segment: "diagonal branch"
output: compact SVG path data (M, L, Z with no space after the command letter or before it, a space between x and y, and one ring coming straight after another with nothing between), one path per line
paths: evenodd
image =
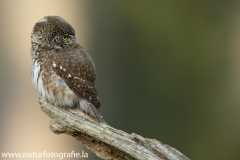
M73 136L90 150L100 157L104 159L124 159L128 160L132 159L145 160L152 160L156 159L163 160L188 160L190 159L175 149L158 141L154 139L143 138L143 137L134 133L130 134L114 128L106 124L99 123L90 117L86 115L80 111L75 109L66 109L55 107L49 104L43 100L39 98L39 102L41 105L41 110L47 114L51 119L50 129L55 133L58 134L64 133Z

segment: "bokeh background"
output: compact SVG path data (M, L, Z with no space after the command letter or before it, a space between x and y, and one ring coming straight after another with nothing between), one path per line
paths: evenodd
M233 0L225 1L202 0L197 2L188 0L181 1L175 0L171 1L155 0L143 1L111 0L43 0L39 1L35 0L0 0L0 152L44 152L70 152L74 150L81 153L82 149L88 153L91 160L99 159L73 138L66 135L55 135L48 129L50 118L41 111L38 102L38 95L34 90L31 79L30 34L35 23L46 15L58 15L67 20L75 29L77 36L77 42L83 46L92 57L95 63L98 75L96 84L102 105L101 112L108 123L112 126L130 133L134 132L145 137L156 139L177 149L193 160L240 160L240 1Z

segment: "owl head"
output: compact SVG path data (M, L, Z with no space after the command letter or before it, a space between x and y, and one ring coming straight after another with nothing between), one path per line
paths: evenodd
M36 43L40 45L44 48L53 49L70 48L74 48L75 42L75 32L72 26L66 21L60 17L56 16L47 16L37 22L34 27L31 36L32 43Z

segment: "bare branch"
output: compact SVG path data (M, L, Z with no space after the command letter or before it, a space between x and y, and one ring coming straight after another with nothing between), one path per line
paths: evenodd
M51 119L50 129L55 133L58 134L64 133L73 136L90 150L100 157L104 159L124 159L128 160L132 159L145 160L152 160L156 159L163 160L190 160L177 150L154 139L148 139L134 133L130 134L114 128L106 124L99 123L90 117L86 115L80 111L75 109L66 109L55 107L49 104L41 99L39 99L41 106L42 111L44 111Z

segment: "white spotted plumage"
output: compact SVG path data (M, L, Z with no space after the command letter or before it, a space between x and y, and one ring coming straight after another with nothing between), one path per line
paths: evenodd
M57 95L54 95L52 89L47 87L43 82L43 69L42 71L39 64L36 60L32 66L32 81L34 85L35 89L36 89L40 96L49 102L61 107L63 106L66 107L71 107L78 104L78 97L74 93L66 84L62 79L62 78L58 76L52 71L52 77L56 79L54 80L56 83L53 82L52 86L53 85L60 90ZM61 93L65 93L67 95L65 96L61 95Z

